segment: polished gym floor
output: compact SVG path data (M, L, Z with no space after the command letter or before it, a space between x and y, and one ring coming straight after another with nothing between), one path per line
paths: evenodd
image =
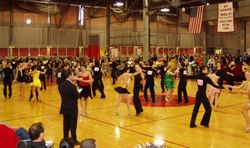
M157 88L156 86L157 101L155 105L142 102L144 111L142 115L136 117L134 108L132 104L130 105L131 113L129 116L126 107L123 103L120 108L120 116L115 115L114 111L118 95L114 90L115 85L111 85L111 80L105 77L104 81L105 87L106 99L100 99L100 95L97 91L97 95L93 100L89 100L88 113L87 117L83 117L79 116L77 132L78 140L80 141L86 138L95 138L99 148L133 148L138 144L142 144L148 142L164 143L169 148L185 147L198 148L224 148L235 147L250 148L250 133L245 133L246 126L241 111L242 106L248 101L247 96L239 94L236 90L230 93L224 90L219 99L219 107L217 112L213 111L211 118L210 127L206 128L199 125L204 109L202 104L196 122L198 127L193 129L189 128L189 124L193 108L193 103L197 87L196 82L192 81L188 81L187 90L191 100L189 104L184 103L177 105L174 99L171 103L164 102L164 94L161 93L159 77L156 80ZM2 92L0 94L0 124L6 124L13 127L23 127L28 129L31 124L35 122L40 122L44 123L46 140L53 140L57 148L63 135L62 117L59 113L61 100L57 88L57 84L49 84L47 90L41 92L42 96L42 102L33 103L28 101L30 87L27 83L25 91L26 97L24 98L19 97L19 88L17 82L13 86L13 95L11 99L5 99ZM132 92L133 82L128 89ZM79 103L79 111L81 111L80 102ZM176 95L177 88L173 94ZM1 84L0 89L4 89ZM176 82L176 87L179 82Z

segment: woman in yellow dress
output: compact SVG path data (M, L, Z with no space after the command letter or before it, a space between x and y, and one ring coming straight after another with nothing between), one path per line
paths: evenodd
M40 94L41 82L39 78L40 74L46 74L46 70L43 72L36 69L39 67L35 66L33 70L34 71L32 71L29 73L31 76L33 80L33 82L31 84L33 97L29 100L32 100L35 95L36 97L36 90L38 94L38 101L42 102L41 101Z

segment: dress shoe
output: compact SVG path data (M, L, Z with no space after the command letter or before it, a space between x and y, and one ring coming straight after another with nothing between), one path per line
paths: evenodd
M80 142L76 140L74 141L74 145L80 145Z
M209 128L209 125L206 125L202 123L199 125L205 126L203 127Z
M136 113L135 117L136 116L138 116L142 113Z
M190 127L191 128L195 128L198 127L194 124L191 124Z

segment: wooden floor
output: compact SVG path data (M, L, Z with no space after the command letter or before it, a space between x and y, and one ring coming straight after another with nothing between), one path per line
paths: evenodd
M190 129L189 126L193 105L172 107L144 107L143 115L136 117L133 105L131 105L132 115L127 115L126 105L122 105L120 109L121 115L117 116L114 114L115 104L118 94L112 89L116 86L111 85L111 80L105 79L105 87L106 99L101 99L98 92L97 97L90 101L88 110L89 116L85 118L79 116L77 132L79 141L88 138L95 138L99 148L134 148L137 144L144 143L147 141L152 142L156 141L165 143L167 147L216 148L222 148L235 147L250 148L250 133L245 133L245 123L241 112L241 108L248 100L246 96L242 96L234 91L230 93L223 91L219 101L219 111L215 112L213 110L210 124L210 128L206 128L199 126L194 129ZM5 100L1 91L0 97L0 123L9 125L13 127L23 127L28 128L33 122L43 122L45 126L45 136L47 140L53 140L57 148L63 135L62 120L62 115L59 114L60 100L56 85L49 86L47 90L42 92L42 103L30 103L28 99L30 88L28 84L26 87L26 98L19 98L18 84L14 84L13 89L13 97ZM197 87L195 82L188 81L188 95L194 97ZM198 126L204 111L202 105L196 123ZM159 82L157 78L157 82L156 95L161 93ZM4 88L1 84L0 89ZM130 89L133 89L131 84Z

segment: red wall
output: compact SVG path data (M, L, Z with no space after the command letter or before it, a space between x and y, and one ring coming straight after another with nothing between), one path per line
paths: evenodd
M73 52L75 52L74 49L75 48L67 48L67 55L70 56L75 56L75 53Z
M120 54L123 55L127 55L127 47L121 47L120 50Z
M38 56L38 48L30 48L30 56Z
M19 49L20 51L20 56L28 56L28 48L21 48Z
M40 48L40 55L42 56L46 56L47 54L47 48Z
M13 50L12 54L14 57L18 57L18 48L13 48Z
M88 48L88 55L90 59L94 59L92 58L95 57L95 59L100 59L100 46L98 45L89 45Z
M75 50L76 56L79 56L79 48L76 48Z
M58 50L59 54L58 52L59 56L66 56L66 48L59 48Z
M128 55L133 55L133 47L128 47Z
M0 57L8 56L8 49L6 48L0 48Z
M50 56L57 56L57 48L51 48L50 51Z

